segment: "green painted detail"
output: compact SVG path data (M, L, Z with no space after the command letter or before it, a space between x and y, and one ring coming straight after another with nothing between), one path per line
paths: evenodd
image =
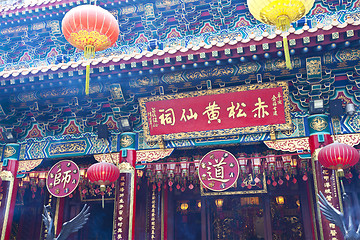
M325 141L324 134L320 134L316 136L318 136L318 142L321 143Z
M310 135L319 134L330 134L329 119L327 115L321 114L316 114L318 115L313 115L308 117L308 121L309 125Z
M135 150L136 148L136 133L130 132L125 132L120 135L120 150L124 150L126 149L131 150Z
M19 160L20 150L20 144L12 143L6 145L3 154L3 162L5 163L9 160Z

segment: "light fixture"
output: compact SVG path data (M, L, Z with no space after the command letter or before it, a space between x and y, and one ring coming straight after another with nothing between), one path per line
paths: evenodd
M324 104L323 99L318 99L310 101L309 113L312 115L313 114L319 114L324 113Z
M200 208L201 208L201 201L199 199L197 202L197 207Z
M188 203L184 202L182 204L181 202L180 208L182 211L186 211L187 210L189 206Z
M225 199L217 199L216 198L215 203L217 207L218 208L222 208L224 200Z
M122 131L131 131L131 127L130 123L129 118L125 117L127 118L121 118L120 120L120 124Z
M10 130L5 130L7 131L3 132L3 136L6 143L16 143L17 141L16 135L14 131L13 133L13 131L9 129Z
M345 111L347 115L352 116L355 114L356 110L355 105L351 103L348 103L346 106Z
M277 196L276 199L276 203L279 205L283 205L285 202L285 200L283 196Z

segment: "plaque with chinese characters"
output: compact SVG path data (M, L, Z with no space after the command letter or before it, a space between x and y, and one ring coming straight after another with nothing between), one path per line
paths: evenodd
M277 82L262 84L250 85L193 92L149 97L139 99L141 113L144 124L144 134L147 141L155 141L162 137L165 140L182 139L221 136L227 136L247 133L268 132L273 127L276 131L285 130L289 130L291 126L291 122L288 85L287 82Z
M239 165L237 160L230 152L223 150L213 150L205 155L200 162L199 169L199 177L201 182L203 186L211 190L216 191L223 191L228 189L234 185L237 180L239 176Z
M64 160L55 164L50 170L47 177L46 181L46 185L48 190L53 196L58 197L65 197L71 194L75 190L79 183L80 175L78 166L73 162L69 160Z

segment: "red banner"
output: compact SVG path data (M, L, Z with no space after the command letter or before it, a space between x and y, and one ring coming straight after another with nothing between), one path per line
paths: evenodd
M287 83L283 82L275 83L263 84L220 89L162 96L158 96L140 99L140 103L142 115L144 122L145 137L149 140L156 140L156 137L163 135L165 140L198 137L204 137L218 135L232 135L242 133L262 132L270 130L269 126L274 126L276 130L282 130L289 129L291 120L289 109L288 88Z

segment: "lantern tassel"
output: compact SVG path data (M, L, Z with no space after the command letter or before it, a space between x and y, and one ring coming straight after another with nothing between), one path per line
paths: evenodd
M86 59L90 59L94 57L95 55L95 47L90 45L84 47L84 56ZM85 90L85 94L88 95L89 95L89 91L90 73L90 61L86 66L86 75Z
M287 36L283 36L283 44L284 48L285 60L287 69L291 70L292 68L290 56L289 51Z
M89 95L89 90L90 74L90 64L86 65L86 75L85 90L85 94L88 95Z
M102 196L102 208L104 208L104 193Z

